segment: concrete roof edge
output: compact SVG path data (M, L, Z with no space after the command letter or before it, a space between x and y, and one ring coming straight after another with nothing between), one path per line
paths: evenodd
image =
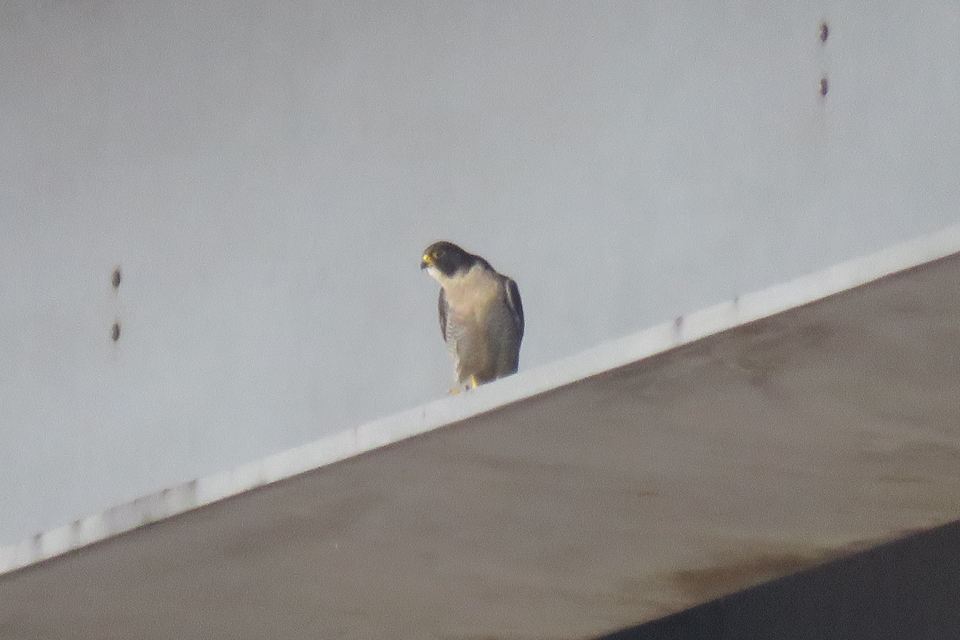
M575 355L454 396L446 397L232 469L144 496L58 528L39 533L19 543L0 548L0 575L11 572L132 530L244 492L451 424L581 380L732 328L794 308L960 251L960 223L946 229L753 293L694 312L619 339L608 341Z

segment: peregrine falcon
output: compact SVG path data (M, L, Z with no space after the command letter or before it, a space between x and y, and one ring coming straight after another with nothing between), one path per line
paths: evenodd
M517 285L512 279L499 273L483 258L469 253L453 243L441 241L430 245L424 252L420 265L441 285L438 304L441 333L454 360L457 383L463 388L470 388L515 373L518 367L519 352L524 329L523 309Z

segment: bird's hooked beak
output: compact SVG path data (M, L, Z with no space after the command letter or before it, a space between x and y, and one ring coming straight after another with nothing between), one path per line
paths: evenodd
M421 261L420 266L421 269L425 269L429 267L435 266L435 263L432 257L428 254L424 254Z

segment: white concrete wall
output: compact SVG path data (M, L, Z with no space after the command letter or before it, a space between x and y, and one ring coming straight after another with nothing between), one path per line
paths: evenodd
M484 256L519 282L528 318L520 369L537 366L687 311L800 275L960 220L960 5L950 0L910 2L463 2L184 1L43 3L9 0L0 4L0 527L1 545L151 490L221 470L434 398L449 387L450 368L435 319L436 285L417 269L421 249L433 239L451 239ZM109 279L119 264L124 279L116 292ZM829 23L829 40L819 41L822 19ZM117 343L109 337L114 320L122 325Z

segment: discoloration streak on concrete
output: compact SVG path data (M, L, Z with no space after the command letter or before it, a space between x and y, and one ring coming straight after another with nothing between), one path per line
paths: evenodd
M760 553L755 555L733 556L723 556L713 559L706 568L679 570L664 577L688 605L703 602L759 584L781 576L819 565L826 561L845 555L831 550L810 553L789 552L771 553Z

